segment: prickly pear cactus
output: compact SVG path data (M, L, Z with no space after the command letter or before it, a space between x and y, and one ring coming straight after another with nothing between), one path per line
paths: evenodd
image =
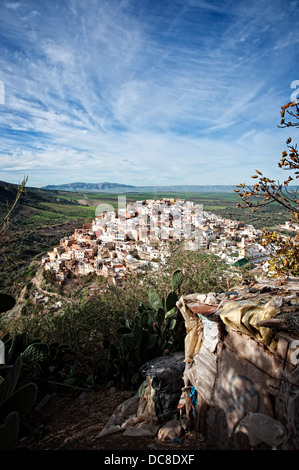
M14 450L17 446L19 428L20 418L18 413L15 411L6 416L4 422L0 426L0 450Z
M165 298L161 298L158 292L153 288L148 291L148 306L141 302L135 315L131 315L126 311L120 321L121 325L117 330L120 337L118 343L111 343L107 340L104 341L104 346L107 350L107 365L106 372L110 379L115 380L118 386L136 386L140 377L138 371L141 365L150 360L163 354L165 350L176 346L177 338L175 330L178 326L176 315L177 310L176 305L178 298L177 292L183 280L182 271L178 270L173 273L171 286L172 290L167 294Z
M183 281L183 275L181 270L177 270L173 273L172 278L172 290L175 291L180 287Z
M49 354L49 349L47 345L48 344L40 343L33 343L28 346L22 354L22 359L23 357L24 362L41 362L47 359Z
M151 307L155 310L158 310L159 308L163 308L163 304L161 299L160 298L158 293L154 289L150 289L149 292L148 296Z
M9 365L13 365L16 360L25 348L26 346L26 333L21 333L19 334L15 332L11 340L7 342L9 346L10 344L8 351L6 359L6 364Z
M36 398L37 392L37 386L33 383L29 383L21 387L6 400L0 407L0 423L10 412L17 411L21 419L24 418L33 406Z
M23 361L21 354L17 359L8 373L0 382L0 449L5 450L14 449L17 444L19 424L20 420L30 411L35 401L37 393L37 386L33 383L29 383L17 389L21 373Z
M8 374L5 378L0 384L0 406L13 394L17 385L20 376L22 364L22 359L23 358L19 357Z

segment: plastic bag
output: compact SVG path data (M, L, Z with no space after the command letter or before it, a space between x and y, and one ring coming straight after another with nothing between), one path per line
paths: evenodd
M285 426L281 423L273 419L267 415L260 413L248 413L241 423L246 429L248 433L249 440L251 445L254 446L260 443L265 443L272 447L276 447L282 444L283 440L284 441L286 430Z
M103 437L110 434L122 431L123 435L130 436L155 435L160 427L156 425L157 419L154 408L153 395L154 392L151 386L151 380L148 376L145 382L140 387L137 393L133 397L128 399L116 408L105 426L98 435L98 437Z
M185 369L184 352L178 352L168 355L156 358L144 364L139 370L139 371L143 377L147 376L152 378L152 386L155 391L153 398L155 405L155 412L158 419L158 423L176 411L184 384L183 375Z

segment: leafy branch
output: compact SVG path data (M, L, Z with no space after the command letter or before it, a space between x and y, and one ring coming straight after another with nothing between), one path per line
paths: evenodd
M19 200L25 189L28 180L28 176L24 177L22 182L18 187L17 193L15 197L14 201L10 208L8 208L7 209L7 211L2 220L0 220L0 241L1 241L6 232L9 223L9 219L17 204ZM16 263L9 257L4 253L2 248L0 252L0 256L5 260L5 262L13 266L18 270L18 267ZM8 203L7 202L7 208L8 207Z
M290 183L299 178L299 155L297 144L293 145L291 137L286 140L286 149L282 152L282 156L278 163L278 167L284 171L291 171L292 175L282 182L276 181L265 176L258 170L251 178L259 180L254 184L248 187L244 183L237 186L239 189L234 190L242 200L243 204L239 203L236 207L246 207L255 213L260 207L273 203L277 203L286 209L291 215L291 220L299 221L299 202L298 187L295 186L290 188ZM269 258L266 262L268 265L266 272L277 277L284 275L299 276L299 235L293 238L289 237L281 236L274 232L264 229L261 238L261 244L269 250L270 254ZM280 127L299 127L299 102L291 102L281 107L281 118ZM285 121L285 116L286 112L295 120Z
M285 171L293 171L292 175L282 182L276 181L265 176L257 169L256 174L251 177L259 180L251 186L244 183L237 186L237 188L243 188L234 190L242 200L244 206L255 212L261 207L276 202L282 206L297 219L299 219L299 196L297 187L291 188L289 186L291 182L299 178L299 154L297 144L291 144L292 139L288 138L286 142L286 148L282 153L282 157L278 163L278 167ZM281 113L282 119L279 127L299 127L299 112L299 104L291 102L281 107ZM297 121L285 122L285 115L286 111ZM287 108L295 107L295 111L291 111ZM241 202L236 206L242 207Z

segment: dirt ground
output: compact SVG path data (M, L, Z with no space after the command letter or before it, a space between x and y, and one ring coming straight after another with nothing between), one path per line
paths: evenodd
M190 450L194 451L201 450L211 450L212 448L199 433L192 431L185 433L182 437L182 441L178 443L172 441L168 442L163 442L156 437L149 436L143 437L132 437L124 436L119 432L98 438L97 436L109 419L116 407L132 396L130 392L121 392L94 391L75 396L64 395L51 397L47 404L39 411L35 411L30 415L29 424L32 431L30 437L24 438L19 442L21 446L33 450L115 450L119 451L138 450L158 451L163 450L170 450L181 451Z

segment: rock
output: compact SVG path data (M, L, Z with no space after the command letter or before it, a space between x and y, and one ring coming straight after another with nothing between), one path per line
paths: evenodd
M210 305L218 305L219 302L218 301L216 297L216 294L214 293L209 293L206 298L205 303L205 304Z
M77 442L77 439L73 437L68 437L64 439L63 445L71 445Z
M178 439L181 437L182 433L182 427L179 421L177 420L172 420L170 421L169 421L163 426L159 429L158 435L158 439L159 439L165 442L166 441L171 441L174 439Z

